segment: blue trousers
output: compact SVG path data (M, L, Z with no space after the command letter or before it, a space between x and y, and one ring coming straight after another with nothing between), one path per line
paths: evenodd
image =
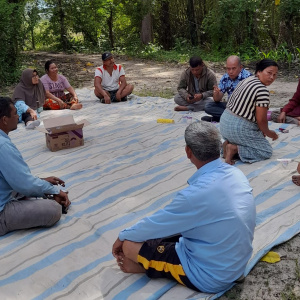
M219 117L219 119L226 108L226 102L209 102L205 104L204 111L208 114L213 116L214 117Z

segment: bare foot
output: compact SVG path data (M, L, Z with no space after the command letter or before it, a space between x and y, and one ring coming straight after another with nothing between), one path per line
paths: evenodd
M293 175L292 178L292 182L298 186L300 186L300 175Z
M235 145L228 143L226 146L226 151L225 162L231 165L234 165L235 163L235 161L233 159L234 155L238 153L238 150L237 145Z
M300 163L298 163L297 170L298 173L300 173Z
M223 150L223 158L227 157L226 156L226 146L227 146L229 142L226 140L225 140L222 146Z
M121 270L125 273L145 273L145 269L139 264L133 261L126 257L125 256L122 260L118 261L118 264Z
M188 107L186 106L176 106L174 109L174 111L188 111Z
M77 104L73 104L70 108L72 110L77 110L82 108L82 104L80 103L75 103Z

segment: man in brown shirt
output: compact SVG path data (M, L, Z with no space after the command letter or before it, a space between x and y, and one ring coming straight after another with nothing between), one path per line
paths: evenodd
M198 111L204 110L205 104L214 100L212 99L213 93L213 88L217 83L216 77L214 72L207 68L203 61L200 57L191 57L189 61L190 67L185 70L181 75L179 83L177 88L178 92L174 98L175 103L179 105L174 108L175 111L185 111L189 110Z

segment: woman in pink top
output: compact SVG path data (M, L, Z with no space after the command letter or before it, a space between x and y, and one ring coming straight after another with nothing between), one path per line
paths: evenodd
M56 110L61 109L72 109L74 110L82 108L82 104L78 102L78 98L75 91L66 78L62 75L58 74L58 69L56 65L53 61L50 60L45 63L45 68L46 74L40 79L44 86L46 91L46 98L44 106L43 105L44 109L52 109ZM67 90L69 93L65 94L63 90Z

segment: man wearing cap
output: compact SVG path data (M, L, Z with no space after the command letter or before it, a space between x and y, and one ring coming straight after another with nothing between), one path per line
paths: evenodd
M94 84L95 88L94 92L96 96L100 99L101 103L109 104L113 102L127 101L127 95L131 94L133 90L134 86L126 83L125 72L123 68L120 64L115 64L113 55L109 52L103 52L102 57L103 65L97 68L95 72Z

